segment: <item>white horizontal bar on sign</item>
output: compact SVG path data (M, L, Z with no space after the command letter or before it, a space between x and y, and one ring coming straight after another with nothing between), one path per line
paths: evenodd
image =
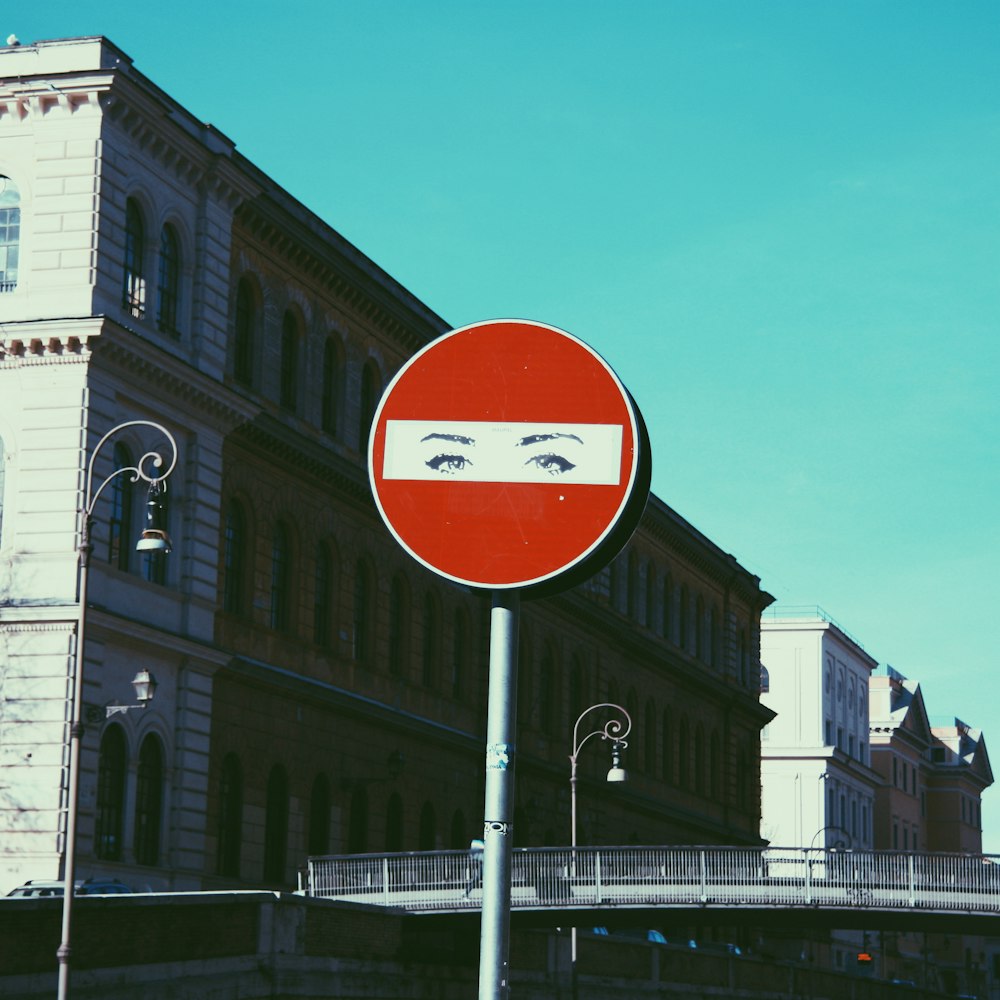
M383 474L385 480L430 480L521 483L558 482L568 484L619 485L620 479L623 427L618 424L497 423L486 421L387 420Z

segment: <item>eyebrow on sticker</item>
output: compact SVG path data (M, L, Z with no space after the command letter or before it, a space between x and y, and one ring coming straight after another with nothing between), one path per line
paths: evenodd
M476 442L474 438L468 436L456 434L439 432L433 432L421 438L420 443L432 440L438 440L475 446Z
M554 432L551 433L541 433L529 435L520 439L516 446L532 445L540 442L561 439L570 439L584 445L583 439L574 433Z

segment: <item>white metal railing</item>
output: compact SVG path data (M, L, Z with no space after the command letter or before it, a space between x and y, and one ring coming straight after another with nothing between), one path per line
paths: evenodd
M513 851L511 902L512 909L607 906L738 906L915 909L1000 914L1000 856L851 851L797 848L689 847L522 848ZM448 912L481 908L481 861L464 850L309 858L301 889L308 895L430 912Z

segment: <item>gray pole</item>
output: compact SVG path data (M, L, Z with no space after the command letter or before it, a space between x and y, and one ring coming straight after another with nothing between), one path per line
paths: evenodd
M512 856L512 823L515 757L517 648L520 599L517 590L493 591L492 597L486 754L484 841L479 1000L506 1000L509 994L509 936Z

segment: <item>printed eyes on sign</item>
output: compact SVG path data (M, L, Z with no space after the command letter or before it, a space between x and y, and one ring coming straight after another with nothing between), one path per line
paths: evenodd
M471 460L462 455L454 454L439 454L426 461L425 465L435 471L443 475L453 475L464 470L468 466L473 466Z
M533 466L553 476L561 475L575 468L575 464L564 457L553 453L534 455L523 464L527 466Z

